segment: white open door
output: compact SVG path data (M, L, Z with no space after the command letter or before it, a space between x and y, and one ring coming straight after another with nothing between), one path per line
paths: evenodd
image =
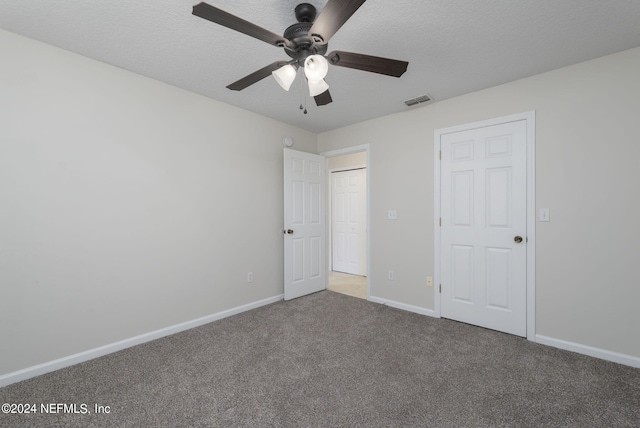
M441 141L441 316L520 336L527 336L527 265L527 206L526 159L527 127L526 120L443 134Z
M293 150L284 148L284 299L288 300L326 289L325 244L325 213L326 207L325 184L325 160L323 156Z

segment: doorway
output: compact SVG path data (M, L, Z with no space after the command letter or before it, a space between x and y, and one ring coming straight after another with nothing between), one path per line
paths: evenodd
M328 264L327 289L355 297L367 299L369 294L368 279L368 182L367 178L368 156L368 147L360 147L322 154L327 158L327 214L328 231L327 236L327 258Z

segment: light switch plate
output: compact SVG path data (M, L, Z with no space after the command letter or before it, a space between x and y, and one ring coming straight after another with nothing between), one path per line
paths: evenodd
M539 213L539 221L542 222L549 222L550 220L550 212L549 208L540 208Z

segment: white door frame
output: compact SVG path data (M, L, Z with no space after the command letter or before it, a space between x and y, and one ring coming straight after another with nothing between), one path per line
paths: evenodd
M366 182L366 256L367 260L366 269L366 298L370 301L370 291L371 287L370 280L371 277L370 272L370 228L370 179L371 175L370 158L370 148L369 144L365 144L346 148L328 151L319 154L327 158L328 165L328 158L359 152L365 152L366 156L367 179ZM327 233L326 242L329 243L331 230L330 224L331 220L331 215L329 212L325 217L328 224L326 229ZM327 183L330 183L330 172L327 164L326 170L327 178L326 176ZM327 244L327 255L326 260L330 260L330 246ZM329 210L331 205L327 203L327 209ZM328 275L326 275L326 280L328 283ZM327 196L331 193L327 191ZM327 267L331 266L328 262Z
M441 171L440 164L441 136L445 134L492 126L515 121L525 120L527 125L526 145L527 167L526 175L527 185L526 233L527 241L526 279L527 311L527 339L535 342L535 218L535 110L523 113L500 117L472 123L434 130L434 282L434 312L436 317L441 318L441 312L439 285L441 281L441 271L440 267L441 259L441 232L440 228L441 206Z

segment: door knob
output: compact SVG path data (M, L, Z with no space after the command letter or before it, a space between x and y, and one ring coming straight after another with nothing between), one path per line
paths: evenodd
M521 243L523 240L524 239L520 236L516 236L515 235L514 240L517 243Z
M285 232L288 234L292 234L295 232L291 229L289 229Z

